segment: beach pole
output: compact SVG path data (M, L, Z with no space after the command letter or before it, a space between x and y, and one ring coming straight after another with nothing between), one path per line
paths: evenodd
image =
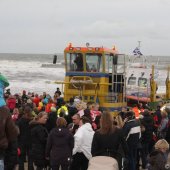
M166 100L169 100L170 98L170 79L169 78L170 66L168 66L168 71L167 69L168 73L167 71L166 85Z
M154 65L152 65L152 74L150 80L151 92L150 96L151 102L155 102L156 100L156 82L154 80Z

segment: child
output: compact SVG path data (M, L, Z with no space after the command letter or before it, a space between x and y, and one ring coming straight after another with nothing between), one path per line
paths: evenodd
M149 161L148 170L165 170L170 169L170 167L167 166L167 151L169 150L169 146L168 142L164 139L161 139L157 141L154 147L155 149L150 155Z

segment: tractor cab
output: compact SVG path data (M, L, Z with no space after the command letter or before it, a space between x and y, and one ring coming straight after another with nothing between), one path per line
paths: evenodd
M84 47L75 47L70 44L65 48L64 52L65 62L65 67L66 73L64 83L63 81L64 87L64 100L68 102L71 97L80 96L83 101L87 102L91 101L98 102L103 110L109 109L111 111L117 110L121 110L121 108L126 106L125 95L125 62L124 55L119 55L115 47L112 49L101 47L92 47L88 46Z

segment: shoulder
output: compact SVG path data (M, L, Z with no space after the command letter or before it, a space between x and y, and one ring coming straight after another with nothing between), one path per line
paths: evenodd
M100 130L96 130L98 131L95 131L94 136L95 137L97 138L102 136L102 133L101 135Z
M6 106L2 106L4 107L0 107L0 114L4 116L5 117L9 117L10 115L10 111L8 107Z

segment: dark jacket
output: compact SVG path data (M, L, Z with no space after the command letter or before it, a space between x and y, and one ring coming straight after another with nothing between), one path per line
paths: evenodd
M143 119L140 120L142 126L144 126L144 130L145 128L144 132L142 132L141 142L144 143L149 143L152 139L154 128L154 122L152 116L148 115L144 115Z
M6 148L5 155L4 163L5 165L5 170L13 170L18 163L18 154L17 149L18 145L17 144L17 140L10 142L7 149Z
M133 147L138 145L141 135L141 132L140 125L139 121L135 119L130 119L132 120L129 120L124 124L123 129L124 134L125 138L126 141L129 147Z
M115 131L115 132L108 134L101 134L99 130L96 131L93 137L92 146L91 150L92 156L98 156L100 155L105 156L105 153L107 157L107 153L105 152L109 151L114 152L113 154L117 152L118 152L119 146L121 145L125 154L127 154L127 146L124 139L122 129L118 129L118 127Z
M167 127L167 131L165 139L166 139L169 144L170 142L170 121L169 119Z
M48 121L47 119L46 125L45 125L49 133L53 128L57 127L56 126L57 114L56 112L50 112L48 116Z
M46 156L49 157L50 157L50 162L52 166L55 166L59 164L65 164L69 163L68 159L70 158L72 154L72 150L74 146L74 139L72 135L67 128L54 128L49 135L46 150Z
M166 157L163 152L157 150L153 151L150 155L150 157L148 163L149 161L149 165L148 170L166 170L165 166L166 162Z
M31 144L31 133L30 124L29 126L30 119L23 117L19 119L16 123L18 125L20 132L20 133L18 137L18 145L21 146L30 146Z
M159 109L157 109L154 114L154 124L156 131L159 126L160 126L162 118L161 114L161 110Z
M31 128L31 145L32 143L31 150L31 154L33 161L34 162L36 166L43 167L45 167L47 164L45 157L45 151L46 145L48 134L47 130L44 126L40 124L35 122L31 122L30 124Z
M0 158L4 157L4 152L6 148L7 150L8 144L8 143L13 141L17 139L18 131L18 129L14 123L11 117L9 110L6 106L2 106L4 107L0 107Z

